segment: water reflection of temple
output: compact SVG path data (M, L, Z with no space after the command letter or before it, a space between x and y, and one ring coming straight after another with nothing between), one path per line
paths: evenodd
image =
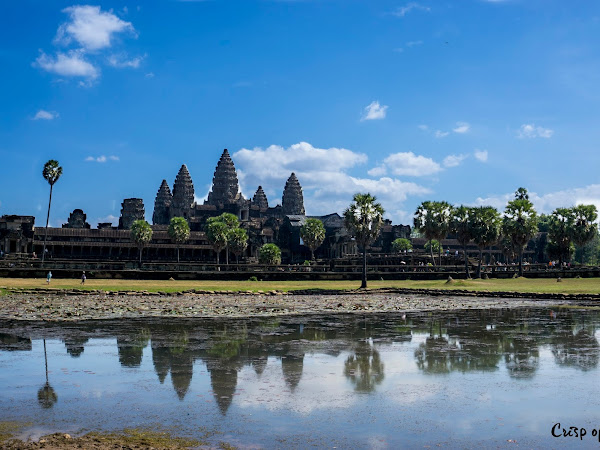
M247 366L260 378L269 364L280 364L282 380L292 396L301 388L306 355L321 354L344 357L343 376L356 392L367 393L375 391L385 378L385 353L380 352L383 345L410 341L414 335L424 336L414 351L414 363L425 375L439 375L453 372L494 371L504 368L512 378L532 378L538 371L541 347L549 348L558 367L570 367L585 371L597 368L600 355L600 346L595 334L600 315L593 311L533 309L492 310L416 313L403 316L345 316L232 320L204 320L164 322L150 322L78 324L17 328L13 325L0 324L0 351L32 351L32 339L50 338L63 340L68 355L78 359L91 338L116 338L119 362L122 367L135 370L143 364L144 352L149 346L152 364L158 380L162 384L169 378L177 397L183 402L192 388L193 371L202 363L209 375L212 395L219 410L224 416L232 404L238 385L240 372Z

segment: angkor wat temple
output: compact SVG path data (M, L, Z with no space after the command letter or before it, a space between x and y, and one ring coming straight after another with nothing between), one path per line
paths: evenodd
M343 218L336 212L322 216L306 216L302 188L295 174L291 173L286 183L280 205L270 206L263 188L259 185L251 200L244 198L240 191L236 169L226 148L222 154L215 169L211 190L203 204L199 204L195 201L193 181L187 166L182 165L175 179L172 192L166 180L162 180L155 199L152 220L153 238L144 251L144 261L166 261L176 259L176 247L169 237L167 230L171 217L183 217L189 222L191 233L189 241L180 247L181 261L215 261L215 254L204 233L207 219L227 212L236 215L249 236L248 247L241 261L255 261L259 248L266 243L276 243L282 250L282 261L289 263L301 262L310 257L310 251L301 243L300 228L308 217L316 217L322 221L326 229L326 240L316 252L316 257L332 259L355 255L358 251L355 243L344 228ZM108 223L99 223L97 228L91 228L82 209L74 209L63 228L49 228L47 242L48 256L55 259L91 259L124 260L135 259L138 251L129 231L134 220L145 220L145 208L143 199L129 198L123 200L118 226ZM34 227L34 216L5 215L0 218L0 252L42 255L44 227ZM379 237L372 247L374 251L389 252L393 240L399 237L410 237L410 226L394 225L386 220Z

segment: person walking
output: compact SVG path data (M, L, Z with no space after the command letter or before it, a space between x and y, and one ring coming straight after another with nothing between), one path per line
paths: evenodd
M82 285L85 284L86 279L86 275L84 270L81 277L81 283Z
M52 277L52 274L50 270L47 275L47 284L51 284L50 283Z

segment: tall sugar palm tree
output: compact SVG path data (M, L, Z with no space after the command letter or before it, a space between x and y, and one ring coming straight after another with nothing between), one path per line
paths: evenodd
M351 235L353 235L363 252L363 268L362 273L361 288L367 288L367 248L376 238L383 222L383 218L384 210L380 203L376 203L376 197L368 194L354 194L353 202L344 212L344 219L345 225Z
M50 160L45 163L43 170L43 176L50 185L50 189L49 200L45 230L43 247L42 254L42 267L45 259L46 248L47 234L51 204L53 188L54 185L58 180L62 174L63 170L62 168L56 160Z

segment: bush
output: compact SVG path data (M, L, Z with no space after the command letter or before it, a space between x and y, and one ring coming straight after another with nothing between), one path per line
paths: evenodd
M259 281L258 280L256 276L252 276L247 280L253 282Z
M261 247L259 251L259 261L261 264L278 265L281 263L281 251L277 245L270 243L271 244L266 244Z

